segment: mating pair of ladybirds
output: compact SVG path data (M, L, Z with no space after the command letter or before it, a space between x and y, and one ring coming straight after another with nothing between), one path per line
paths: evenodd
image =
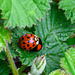
M40 38L37 36L33 34L27 34L23 35L21 38L20 36L19 42L19 46L23 49L28 50L37 51L41 50L42 46L42 42Z

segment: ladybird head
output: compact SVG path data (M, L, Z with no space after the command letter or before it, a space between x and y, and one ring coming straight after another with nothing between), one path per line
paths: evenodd
M42 42L40 38L39 39L39 44L37 46L37 50L41 50L42 48Z
M36 52L42 49L42 43L41 39L37 36L35 34L35 38L36 46L31 50L34 52Z
M39 37L35 35L34 34L34 38L37 46L39 43Z
M41 40L38 36L34 35L34 37L36 44L36 49L37 51L41 50L42 46L42 41Z

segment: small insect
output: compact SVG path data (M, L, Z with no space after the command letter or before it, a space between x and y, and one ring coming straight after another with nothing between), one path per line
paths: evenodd
M21 37L20 37L19 41L19 45L22 49L35 51L39 51L42 47L42 43L41 39L37 36L33 34L25 34Z

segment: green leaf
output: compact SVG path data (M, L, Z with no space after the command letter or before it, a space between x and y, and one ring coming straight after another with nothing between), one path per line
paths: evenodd
M67 44L72 46L75 45L75 37L74 36L69 38L68 38L66 42Z
M65 74L64 70L57 69L57 70L51 72L49 75L71 75L66 73Z
M0 23L3 24L4 24L4 21L6 20L2 19L2 11L0 9Z
M11 46L11 44L8 44L9 49L11 54L13 58L17 58L15 57L19 56L18 52L15 51Z
M3 59L7 58L6 53L5 55L5 51L1 51L0 55L0 59L5 60Z
M2 15L1 14L2 11L0 9L0 20Z
M34 24L36 22L36 18L38 20L42 18L44 16L45 16L46 13L49 7L49 4L50 0L6 0L8 1L4 0L0 0L0 9L3 10L2 15L3 13L3 18L6 19L5 26L7 27L11 27L9 26L13 27L17 26L16 25L20 27L21 29L21 27L25 27L27 25L29 27L31 27L33 23Z
M62 45L64 50L67 48L67 44L64 42L62 41L66 41L69 37L70 35L75 34L73 32L75 29L75 25L71 25L70 21L67 21L63 13L63 11L57 9L56 5L52 4L51 5L51 9L48 13L48 14L45 19L46 20L41 20L41 22L37 21L36 25L37 23L35 34L39 36L42 40L43 44L43 49L38 53L41 54L46 54L46 57L47 63L45 71L47 75L48 75L48 73L57 68L59 68L59 63L58 63L60 59L61 56L62 58L62 51L58 43L55 38L54 34L52 33L55 33L58 37Z
M6 48L6 40L10 42L10 35L8 34L12 33L7 29L5 29L3 25L0 24L0 51L4 48Z
M55 35L57 34L54 34L56 38L57 42L58 40L59 45L61 48L63 52L65 59L67 63L67 65L72 75L75 75L75 70L72 64L69 60L68 56L66 55L62 46L57 36Z
M65 53L67 57L69 62L71 63L72 68L72 70L73 68L75 73L75 49L74 48L70 48L69 51L68 49L66 53ZM66 61L65 58L61 58L60 64L61 62L60 66L66 70L64 71L71 73L71 70L70 72L71 69L69 69Z
M63 0L59 2L59 8L63 9L64 11L65 9L65 14L67 18L67 19L71 19L71 22L74 23L75 23L75 0Z
M0 59L0 75L9 75L10 71L10 70L7 63L3 60Z
M17 58L15 57L19 56L18 52L15 51L11 46L11 44L8 44L9 49L13 58ZM5 51L3 51L5 50L1 51L0 55L0 59L5 60L3 59L7 59L7 57Z
M71 22L66 20L65 15L64 17L63 11L57 9L57 8L56 4L53 4L52 2L51 7L51 11L50 9L48 13L45 18L46 19L42 19L39 23L39 21L36 22L35 30L36 28L35 35L36 35L40 37L42 41L43 45L42 50L41 50L38 52L34 52L28 51L30 52L26 51L24 53L24 50L20 48L19 49L18 42L19 38L23 35L22 34L21 30L15 30L13 36L14 36L16 37L11 39L15 41L14 39L16 38L16 42L13 43L13 47L17 50L16 51L20 53L20 59L22 62L22 64L27 65L31 65L33 60L36 58L34 57L40 56L46 54L46 58L47 64L45 70L46 75L47 75L52 71L57 69L60 68L59 63L61 57L63 57L63 53L60 47L53 34L53 33L57 33L56 34L58 37L62 45L64 50L68 48L67 44L65 42L69 37L70 36L75 33L73 32L75 29L75 25L71 25ZM28 33L24 30L23 29L23 34L24 32ZM19 33L16 33L17 32Z

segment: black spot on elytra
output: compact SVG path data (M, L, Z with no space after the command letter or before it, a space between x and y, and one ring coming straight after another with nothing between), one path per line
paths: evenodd
M35 44L32 45L35 46Z
M24 45L23 47L25 47Z
M26 49L25 47L24 49Z
M25 44L25 42L22 43Z
M27 44L27 47L29 47L29 44Z
M30 37L27 37L28 40Z
M32 34L31 35L32 37Z
M24 38L21 39L24 40Z
M31 49L31 48L32 47L28 48Z

